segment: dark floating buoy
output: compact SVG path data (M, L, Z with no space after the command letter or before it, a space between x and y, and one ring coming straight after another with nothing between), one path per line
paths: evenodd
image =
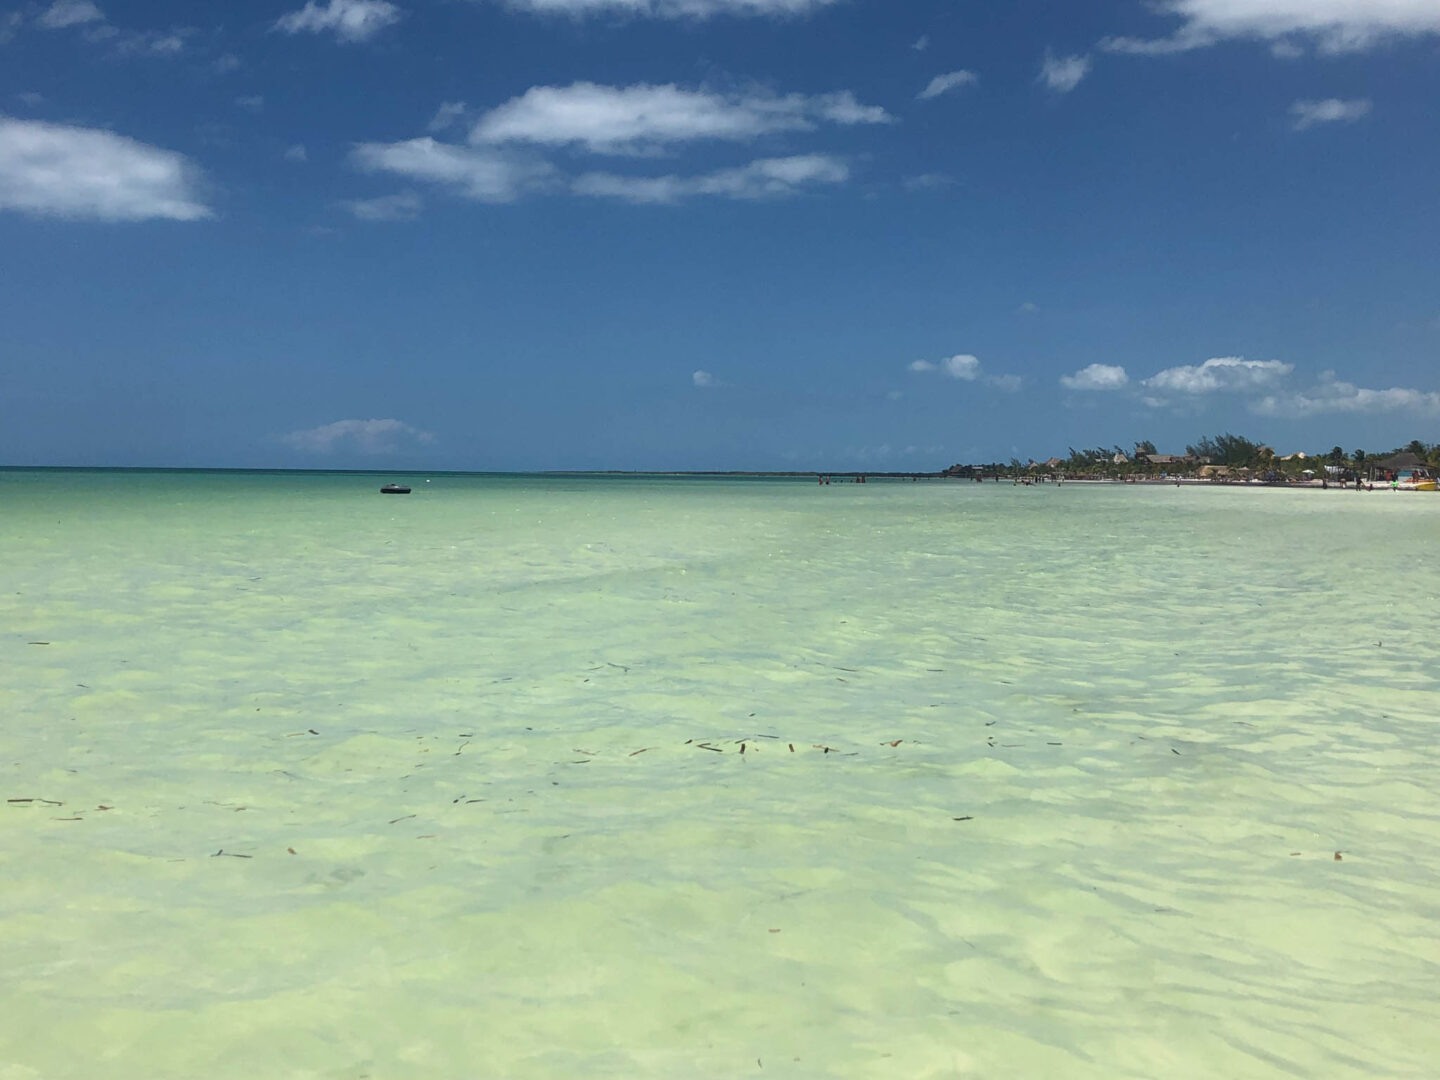
M384 485L380 489L381 494L410 494L412 488L394 483Z

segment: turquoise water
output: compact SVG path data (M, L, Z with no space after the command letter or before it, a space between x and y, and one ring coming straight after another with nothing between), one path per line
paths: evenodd
M0 799L0 834L0 1078L429 1078L1432 1077L1440 1053L1440 798L1436 788L1440 498L1424 494L1005 485L433 476L406 499L378 495L383 476L21 472L0 472Z

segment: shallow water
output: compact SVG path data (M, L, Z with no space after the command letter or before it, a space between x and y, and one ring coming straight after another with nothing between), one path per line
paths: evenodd
M1423 494L937 484L433 476L407 498L380 497L368 475L0 472L0 799L0 837L0 1078L435 1078L1424 1077L1440 1058L1440 799L1436 786L1440 498Z

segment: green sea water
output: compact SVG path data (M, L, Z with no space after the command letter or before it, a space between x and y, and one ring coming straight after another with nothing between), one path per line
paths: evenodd
M382 476L8 471L0 486L0 1079L366 1078L402 1080L837 1078L1432 1078L1440 1060L1440 632L1440 498L1428 494L929 483L852 485L670 478L415 477L411 497L381 497Z

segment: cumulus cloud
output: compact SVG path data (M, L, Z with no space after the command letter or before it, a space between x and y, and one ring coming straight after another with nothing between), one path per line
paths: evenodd
M938 361L916 360L907 365L910 371L920 373L939 372L957 380L971 382L979 380L984 376L986 381L1003 389L1018 389L1020 384L1013 376L986 376L980 361L975 356L967 354L958 354Z
M697 370L692 373L692 379L693 385L697 388L712 388L719 385L718 381L712 373L704 370Z
M1068 93L1074 90L1090 71L1091 61L1088 56L1080 55L1060 57L1047 53L1042 64L1039 80L1050 89L1058 93Z
M1065 388L1076 391L1113 391L1125 388L1130 381L1124 366L1093 363L1071 375L1062 376L1060 382Z
M960 70L935 76L926 87L916 96L921 100L930 100L952 90L972 85L978 82L978 75L968 70Z
M105 16L99 7L90 0L56 0L36 19L36 24L43 29L61 29L93 23L105 21Z
M580 16L606 14L668 18L704 19L724 15L749 16L801 16L821 9L839 0L504 0L510 7L535 13Z
M674 203L689 197L704 196L751 200L794 196L806 185L843 183L849 177L849 168L841 159L825 155L800 155L790 157L757 160L743 166L692 176L637 177L602 173L583 174L573 181L571 189L576 195L615 198L638 204Z
M390 454L411 446L434 442L434 436L395 419L347 419L311 429L295 431L281 437L280 441L295 448L309 453L326 454L347 450L368 455Z
M369 199L343 201L341 205L359 220L375 222L407 221L415 219L423 208L423 201L416 193L405 192Z
M200 172L185 156L103 130L0 117L0 209L64 218L121 221L160 219L191 221L213 216L198 194Z
M1331 98L1323 100L1302 100L1294 102L1290 110L1296 130L1304 130L1320 124L1357 121L1370 113L1373 104L1367 99L1344 100Z
M537 86L486 113L471 129L471 145L521 143L555 146L577 145L597 154L652 154L672 144L704 139L742 141L777 132L812 130L818 120L844 125L884 123L891 119L881 107L861 105L849 91L813 96L795 94L780 96L762 92L731 94L683 88L673 84L619 87L580 82L563 87Z
M1200 365L1180 366L1164 370L1143 381L1142 385L1152 390L1197 395L1221 392L1238 392L1262 389L1278 384L1295 369L1293 365L1274 360L1266 361L1250 361L1240 357L1211 358Z
M1260 398L1251 405L1252 411L1261 415L1290 418L1305 418L1324 414L1406 412L1429 415L1440 415L1440 392L1405 388L1369 389L1336 379L1333 373L1323 373L1317 386L1308 390L1273 393Z
M1153 55L1180 52L1209 46L1227 39L1247 38L1279 44L1285 50L1294 51L1301 41L1312 43L1323 52L1334 53L1361 50L1397 37L1440 34L1440 5L1433 0L1166 0L1159 6L1162 14L1181 20L1181 24L1170 36L1152 39L1108 38L1101 45L1111 51Z
M292 35L304 32L314 33L331 32L342 42L351 43L366 41L402 18L401 9L386 0L331 0L323 7L315 0L308 0L303 8L283 15L274 25L274 29Z
M513 201L525 192L543 188L553 180L555 169L544 161L492 148L466 147L439 142L429 136L395 143L361 143L351 153L351 163L365 172L381 172L445 186L463 197L493 203Z

